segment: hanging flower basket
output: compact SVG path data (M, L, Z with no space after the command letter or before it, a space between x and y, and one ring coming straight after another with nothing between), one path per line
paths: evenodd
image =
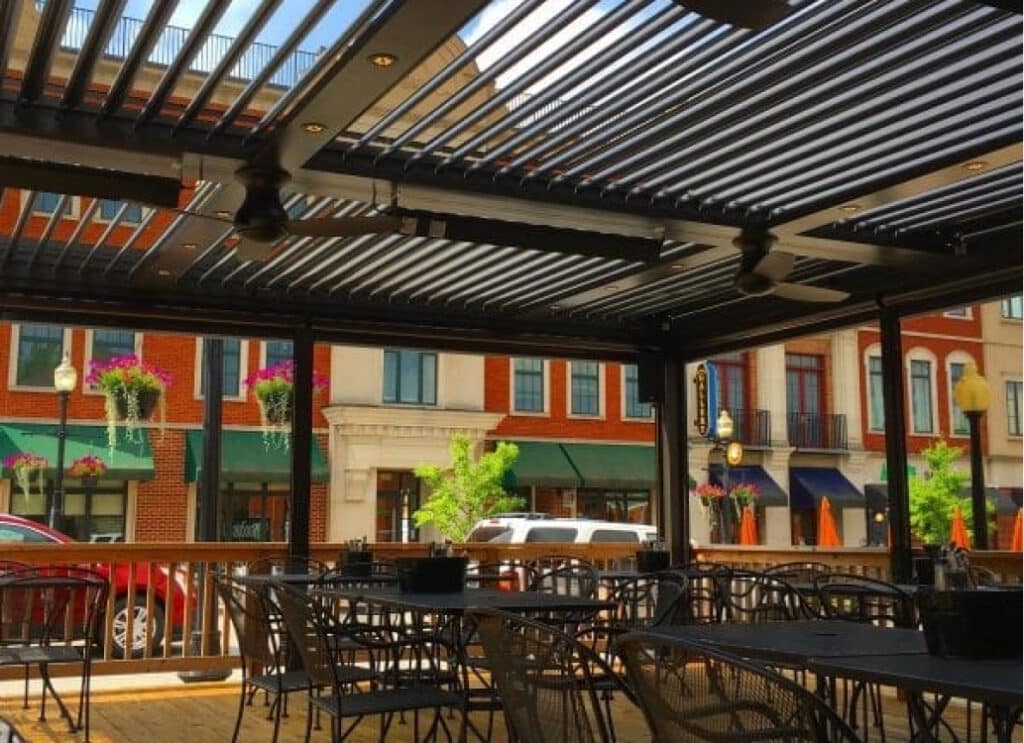
M697 486L694 491L694 495L698 498L705 516L708 522L709 528L713 534L719 525L721 506L724 500L726 493L722 487L709 483L705 483Z
M102 390L106 399L105 409L107 422L109 447L113 450L117 440L117 424L122 421L129 434L137 428L140 422L148 420L153 416L154 410L158 412L161 423L165 422L165 393L173 378L168 372L152 364L142 361L134 354L128 354L100 362L92 361L86 382Z
M759 490L755 485L748 483L741 483L731 488L729 495L734 506L737 517L737 524L742 517L743 510L748 506L755 505L759 495Z
M100 478L108 469L106 464L100 457L93 455L85 455L74 460L68 470L69 476L73 477L80 478L83 486L87 488L96 486Z
M282 361L251 374L245 381L247 387L253 391L260 409L261 422L265 443L287 448L293 415L294 367L293 361ZM313 374L314 393L325 390L328 384L327 378L319 374Z
M45 496L45 485L43 472L49 464L47 458L28 452L23 452L5 457L3 461L4 468L11 471L17 484L27 499L31 494L31 487L33 478L37 484L39 496Z

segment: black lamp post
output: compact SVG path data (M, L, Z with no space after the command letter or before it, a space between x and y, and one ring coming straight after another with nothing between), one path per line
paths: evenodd
M980 427L980 419L987 410L991 401L991 395L988 383L978 372L975 363L967 363L963 375L954 387L954 396L958 406L968 419L970 436L971 488L972 519L975 549L982 550L988 549L988 525L981 444Z
M77 371L70 362L69 355L65 351L62 361L54 370L54 387L58 394L59 400L59 421L57 433L57 457L55 477L48 523L49 527L56 530L60 530L62 525L63 497L63 482L68 401L70 393L74 390L77 384Z

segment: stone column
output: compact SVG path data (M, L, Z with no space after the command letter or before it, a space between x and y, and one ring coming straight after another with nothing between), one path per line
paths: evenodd
M834 332L831 336L831 371L832 413L845 415L849 448L853 450L859 450L863 448L860 399L860 379L861 367L858 356L857 333L855 328Z
M785 347L781 344L760 348L756 352L757 386L757 408L770 411L771 421L772 443L774 447L788 448L785 355Z

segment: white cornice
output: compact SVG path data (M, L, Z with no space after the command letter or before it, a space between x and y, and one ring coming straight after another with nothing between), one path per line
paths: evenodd
M406 408L395 406L362 406L341 405L323 408L322 412L327 420L340 434L372 434L405 437L428 437L447 436L453 433L463 432L475 438L482 438L497 426L504 417L503 413L444 409Z

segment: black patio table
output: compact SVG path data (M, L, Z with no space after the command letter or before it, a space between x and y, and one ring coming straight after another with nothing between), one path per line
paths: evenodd
M282 583L290 585L303 586L322 585L326 586L349 585L383 586L397 583L397 577L393 575L347 576L332 574L328 576L314 573L261 573L235 576L233 580L240 584L255 587L259 587Z
M710 644L737 655L774 662L789 666L805 667L809 659L854 656L876 656L925 654L927 650L923 633L917 630L878 627L873 625L837 620L807 620L754 623L733 623L702 625L676 625L651 628L650 633L672 639L678 638Z
M1022 707L1024 666L1021 659L973 659L919 654L915 655L856 657L831 656L808 659L807 668L821 677L838 678L897 687L907 692L909 708L918 728L914 740L938 741L937 731L942 713L952 698L968 699L986 705L994 722L998 741L1008 743ZM926 693L939 695L930 709L922 696Z

